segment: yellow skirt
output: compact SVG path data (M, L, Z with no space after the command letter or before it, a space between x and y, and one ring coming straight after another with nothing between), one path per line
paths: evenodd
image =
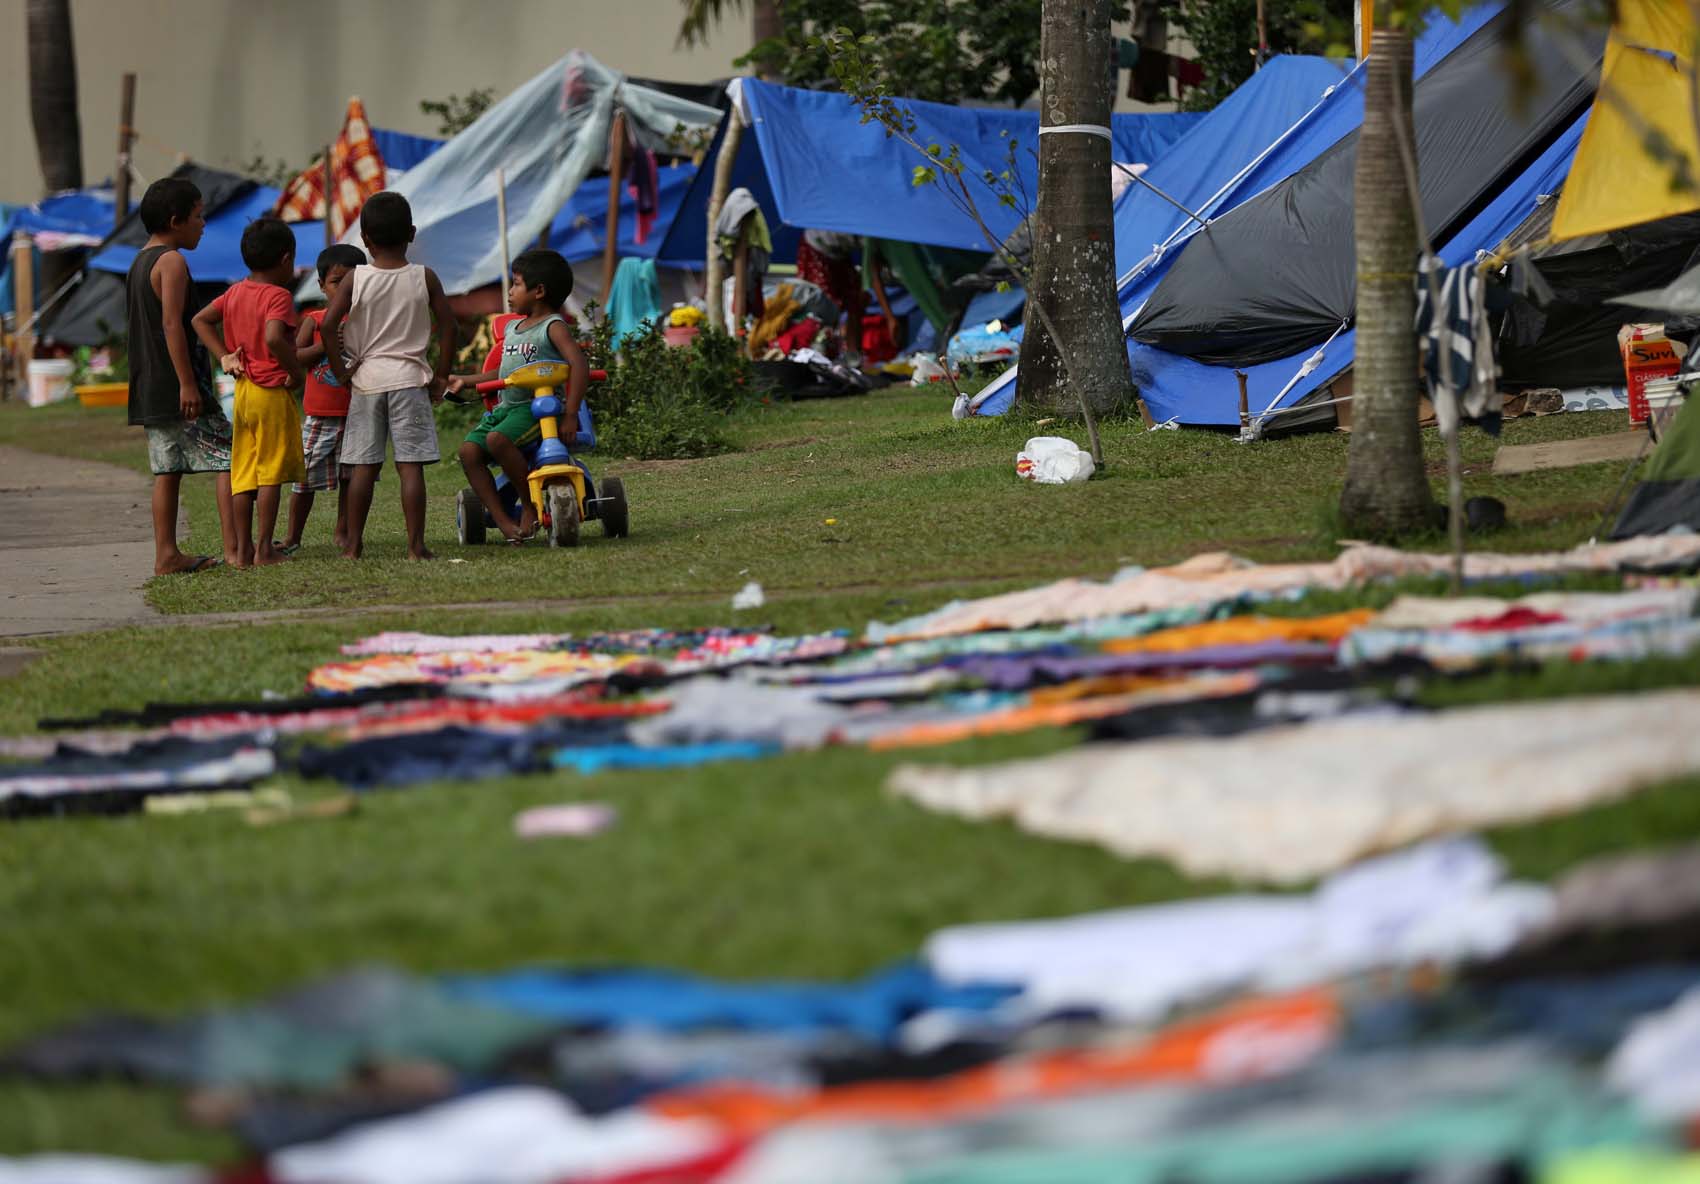
M288 390L262 387L245 377L238 377L235 396L231 456L231 488L233 493L251 492L262 486L305 481L305 470L302 447L300 414L293 396Z

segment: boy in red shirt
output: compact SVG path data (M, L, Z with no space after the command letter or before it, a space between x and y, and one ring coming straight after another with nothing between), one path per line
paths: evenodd
M308 369L303 402L306 417L301 436L306 476L294 485L290 502L288 533L282 548L288 554L300 546L317 491L338 491L334 539L339 552L348 547L346 485L347 471L340 458L351 393L337 381L326 359L319 329L326 310L317 308L304 314L295 341L299 362ZM324 249L316 260L320 284L328 302L353 269L368 262L364 253L354 245L338 243Z
M293 342L299 320L287 285L294 279L295 240L291 229L278 218L261 218L248 225L240 242L243 259L252 271L249 277L233 285L192 319L196 333L209 350L220 353L224 372L237 376L231 457L231 488L238 538L238 566L278 563L287 558L273 542L282 484L305 479L299 412L289 388L299 387L304 380Z

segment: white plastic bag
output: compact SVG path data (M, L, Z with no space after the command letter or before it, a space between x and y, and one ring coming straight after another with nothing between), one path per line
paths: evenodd
M1067 484L1084 482L1092 476L1095 466L1090 454L1082 450L1071 440L1058 437L1037 437L1028 440L1023 450L1016 455L1016 472L1021 478L1041 484Z
M944 381L947 372L935 355L916 354L913 359L913 368L911 378L911 386L922 387L934 382Z

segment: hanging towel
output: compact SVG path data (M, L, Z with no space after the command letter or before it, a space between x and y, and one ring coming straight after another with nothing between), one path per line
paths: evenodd
M614 325L616 341L621 344L641 330L645 321L658 322L661 316L661 296L654 259L627 258L620 261L606 304L606 315Z
M1499 435L1502 403L1485 301L1484 280L1473 262L1451 269L1431 255L1423 260L1417 282L1418 301L1415 327L1422 345L1425 378L1442 433L1454 431L1460 418L1477 424L1492 435ZM1441 313L1436 317L1431 300L1429 274L1437 271Z

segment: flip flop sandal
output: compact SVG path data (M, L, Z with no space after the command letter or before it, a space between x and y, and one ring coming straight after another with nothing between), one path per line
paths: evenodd
M195 574L218 567L223 566L223 559L211 556L198 556L190 566L172 574L184 575L189 574Z

